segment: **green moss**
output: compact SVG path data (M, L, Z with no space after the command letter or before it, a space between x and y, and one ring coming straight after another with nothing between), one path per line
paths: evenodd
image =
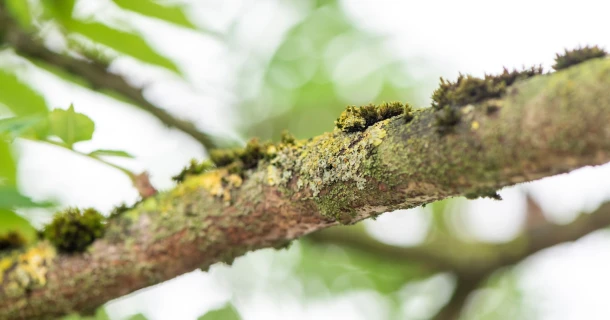
M356 215L356 211L353 209L352 196L349 194L351 190L344 185L346 184L337 184L330 187L330 192L322 197L315 198L315 200L320 212L324 216L330 218L341 223L348 221Z
M111 210L109 215L109 219L120 216L123 213L133 208L133 206L128 206L124 203L119 204L121 205L116 206Z
M335 124L337 128L345 132L358 132L366 130L366 120L361 114L358 108L354 106L348 106L341 114L339 118L336 120Z
M588 60L607 56L607 52L597 46L590 47L586 46L570 50L566 49L564 53L556 55L555 64L552 66L554 70L561 70Z
M405 122L409 122L413 119L415 115L415 111L413 107L410 104L406 103L405 103L403 112L404 116Z
M340 116L335 122L336 127L342 131L350 133L364 131L368 127L380 121L401 115L405 112L406 108L401 102L385 102L377 106L373 104L371 104L359 107L353 106L349 106L342 112Z
M26 245L28 241L24 235L16 231L11 231L0 235L0 251L5 250L11 250L20 248Z
M450 131L453 126L459 122L460 116L458 108L469 104L478 103L488 99L499 98L504 95L508 87L518 81L530 78L543 73L543 68L539 66L535 66L528 69L510 71L504 67L503 72L497 75L485 75L484 79L468 75L459 75L457 81L451 82L441 78L441 82L438 88L433 92L432 99L432 108L438 112L435 115L435 124L439 133L446 133ZM492 113L498 110L498 105L488 105L487 113Z
M497 192L495 189L482 188L471 192L469 192L464 195L467 199L488 198L495 200L502 200L502 198Z
M444 108L440 110L435 113L435 120L434 124L438 133L446 133L450 132L453 127L460 121L460 114L458 109L454 107L449 106L445 106Z
M253 138L248 142L244 148L237 148L217 149L210 151L210 156L211 162L215 164L217 168L228 168L230 173L238 174L243 176L244 170L256 168L259 162L264 159L269 160L276 156L277 147L269 142L261 143L257 138Z
M296 139L289 131L285 130L281 133L280 143L288 146L295 145L296 141Z
M83 210L76 208L69 208L61 212L55 214L54 218L50 224L46 226L43 233L45 237L61 251L66 252L82 252L96 239L101 237L104 233L105 229L104 216L94 209L90 208Z
M405 112L405 107L402 103L394 101L396 102L384 102L377 107L378 117L379 120L389 119L390 118L401 115Z
M509 71L505 68L501 74L497 75L486 75L483 79L469 75L459 75L457 81L453 82L447 81L442 78L439 87L433 92L432 99L432 107L437 110L441 110L447 106L462 106L473 103L477 103L490 98L499 98L506 92L506 88L518 81L542 74L542 67L531 67L531 68L518 71L518 70Z
M178 175L172 177L172 181L173 180L179 183L183 181L189 175L196 175L211 170L215 167L213 161L209 160L199 162L193 158L189 165L182 170Z
M218 167L223 167L228 165L238 160L238 155L241 149L235 148L229 148L225 149L214 149L210 151L210 158L213 163Z
M238 153L238 156L244 165L244 169L251 169L256 167L259 161L263 159L267 156L266 152L266 148L267 148L269 144L263 144L256 138L252 138L254 139L249 140L245 147L242 151Z

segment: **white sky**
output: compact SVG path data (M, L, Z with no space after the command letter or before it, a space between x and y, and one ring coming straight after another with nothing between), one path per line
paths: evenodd
M548 70L557 51L585 44L597 44L610 49L608 2L595 0L568 1L482 1L466 0L400 1L384 0L372 1L345 0L345 8L351 17L369 29L389 36L393 47L405 57L425 57L421 66L411 66L423 74L434 76L425 85L431 93L439 76L454 78L459 71L476 75L501 70L502 66L517 67L541 63ZM274 49L286 28L300 16L298 12L278 13L278 1L265 0L253 5L245 1L205 1L193 6L194 18L211 24L220 30L225 29L244 7L248 10L246 21L238 29L241 47L246 48L247 55L230 55L216 40L191 32L164 29L149 21L128 17L135 25L145 29L153 44L169 55L178 58L191 84L165 73L147 70L141 78L133 81L147 84L147 96L176 113L195 120L199 126L225 132L230 131L230 111L227 107L235 97L231 93L233 65ZM276 275L278 267L272 270L275 261L289 262L294 252L275 252L264 250L239 260L233 268L216 267L209 273L193 272L153 288L109 304L107 309L113 319L122 319L132 313L143 312L150 319L192 319L233 297L246 319L331 319L341 314L350 319L377 319L386 302L375 292L361 292L314 302L301 303L299 284ZM120 162L133 169L151 171L153 184L162 189L171 187L170 177L192 158L201 158L205 156L200 146L182 133L164 128L158 121L145 113L110 99L64 83L52 81L49 75L30 72L31 78L45 94L52 107L64 107L74 102L77 111L85 113L95 120L96 132L93 141L78 145L84 151L100 148L124 149L136 155L137 160ZM610 284L610 233L599 232L573 244L564 244L528 259L522 266L520 284L538 303L542 311L538 319L610 319L610 310L607 306ZM473 235L488 241L507 241L517 232L523 216L515 213L524 205L520 194L525 190L532 192L553 221L568 223L579 210L593 210L601 202L610 198L610 166L599 168L586 168L572 174L549 179L502 191L505 201L478 200L466 203L471 209L464 220ZM131 202L137 197L126 178L114 170L56 149L29 142L20 144L21 160L20 175L25 191L35 197L54 197L66 205L93 206L105 211L121 201ZM366 223L371 233L390 243L406 245L416 243L426 235L421 231L428 223L426 214L418 210L386 214L376 221ZM269 276L258 279L239 279L239 269L256 268ZM97 5L80 6L81 15L100 13L108 1L99 1ZM129 59L122 59L112 67L122 70L143 69ZM405 226L411 226L412 232L405 232Z

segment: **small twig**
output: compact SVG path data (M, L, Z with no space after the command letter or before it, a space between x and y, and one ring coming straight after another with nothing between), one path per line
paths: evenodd
M72 148L62 143L47 139L41 140L29 139L32 141L47 143L61 148L72 152L81 156L89 158L108 166L116 169L127 175L131 181L133 186L138 190L138 192L143 199L156 195L157 191L150 182L148 173L144 172L137 174L133 172L128 169L107 161L97 156L79 151Z
M93 90L109 90L125 98L136 106L150 113L169 127L173 127L186 133L202 144L208 150L214 149L215 145L210 136L198 130L194 124L186 120L177 119L166 111L154 105L145 98L142 89L131 86L123 76L109 72L104 64L93 61L82 60L66 55L54 52L45 47L34 35L23 31L6 11L2 0L0 0L0 26L4 35L3 41L13 47L18 54L29 59L37 60L56 67L68 73L87 81Z

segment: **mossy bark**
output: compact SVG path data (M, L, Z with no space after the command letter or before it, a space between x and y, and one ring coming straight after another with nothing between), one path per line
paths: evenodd
M70 255L58 253L44 241L21 251L6 252L0 255L0 319L50 318L74 311L90 311L109 300L220 261L229 262L248 251L268 247L282 247L289 241L314 231L342 223L352 223L393 209L413 207L450 197L466 194L485 194L503 187L569 171L583 166L604 164L610 159L610 60L598 59L553 74L538 76L510 87L504 97L458 108L460 122L439 134L433 108L417 111L409 122L400 116L376 123L362 132L348 133L336 131L278 150L275 159L261 161L256 169L248 171L242 177L221 169L190 177L171 191L164 192L109 220L106 233L83 253Z

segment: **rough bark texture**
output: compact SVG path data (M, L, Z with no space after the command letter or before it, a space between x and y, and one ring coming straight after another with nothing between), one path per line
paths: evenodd
M352 223L393 209L409 208L456 195L483 193L517 183L566 172L583 166L604 164L610 159L610 60L600 59L549 75L539 76L511 87L504 98L459 108L462 120L445 135L436 131L433 109L417 111L415 118L407 124L401 116L377 123L363 132L349 134L337 131L325 134L298 145L281 149L273 160L259 163L258 168L247 172L244 180L221 169L190 178L173 189L146 200L133 209L111 219L105 236L94 243L85 254L59 254L46 242L0 257L0 319L12 319L52 317L74 311L88 311L111 299L169 279L197 268L206 268L219 261L229 262L248 251L268 247L281 247L291 240L312 232L341 223Z

